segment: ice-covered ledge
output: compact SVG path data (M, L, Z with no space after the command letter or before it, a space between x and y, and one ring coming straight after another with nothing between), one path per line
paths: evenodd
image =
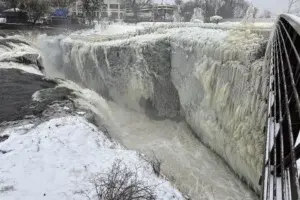
M264 39L258 35L250 32L208 30L203 34L198 34L197 31L191 31L188 38L183 32L179 32L171 37L172 57L171 55L172 75L172 80L179 94L181 106L184 111L186 120L201 140L215 151L243 178L257 190L259 190L258 184L263 156L263 145L264 141L263 132L266 116L266 109L265 92L267 79L263 67L264 62L263 58L265 45Z

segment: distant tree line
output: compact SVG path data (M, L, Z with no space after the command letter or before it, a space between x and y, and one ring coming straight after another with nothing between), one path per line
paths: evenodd
M49 11L51 0L3 0L0 2L0 6L1 10L8 9L14 9L16 12L18 8L19 9L27 12L34 25L45 13Z
M209 20L209 17L216 15L222 16L224 18L242 18L245 14L247 10L250 5L248 1L244 0L196 0L192 1L184 2L181 0L175 0L175 3L180 6L180 14L184 19L184 21L189 21L193 15L194 8L201 8L203 11L204 20L207 21Z
M194 9L197 8L201 9L204 21L209 21L210 16L218 15L224 18L242 18L245 14L250 4L247 0L193 0L187 1L179 0L175 0L176 5L180 8L178 13L183 20L184 21L190 21L194 13ZM27 12L33 24L34 24L43 16L48 13L52 12L54 8L69 8L75 5L76 0L0 0L0 10L8 9L9 8L16 9L18 8ZM121 0L122 6L124 8L132 14L135 22L139 22L139 14L142 8L152 5L152 14L154 17L156 10L152 0ZM95 11L100 11L106 8L103 0L81 0L77 3L79 3L83 10L85 19L91 23L96 18ZM291 1L289 9L290 11L295 6L299 0L289 0ZM271 16L270 12L266 10L263 12L263 16ZM258 8L255 8L255 12L253 13L255 19L258 12ZM102 17L100 12L100 16L97 16L98 19Z
M139 17L138 15L141 9L142 8L153 3L152 2L151 0L121 0L122 5L123 4L126 9L130 9L132 11L133 17L136 23L137 21L138 23Z
M32 22L34 24L43 16L49 13L53 10L50 8L68 8L77 0L0 0L0 8L1 10L10 9L14 9L16 12L18 8L19 9L28 13L29 18Z

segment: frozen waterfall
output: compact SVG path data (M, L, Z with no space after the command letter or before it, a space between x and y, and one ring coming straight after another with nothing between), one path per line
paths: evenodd
M255 190L259 190L258 181L261 173L263 153L263 129L265 124L266 106L266 73L263 67L263 56L265 45L265 39L261 34L247 30L223 30L194 27L174 28L166 28L162 26L151 33L124 34L117 37L84 36L80 35L72 36L40 36L37 43L42 51L46 74L69 79L97 92L108 100L113 100L110 104L116 122L126 133L113 133L126 147L137 149L147 154L152 153L145 147L149 145L158 150L172 153L160 153L168 160L164 172L170 179L173 172L180 169L182 174L191 171L187 178L181 175L174 175L174 181L180 188L193 197L200 198L200 193L203 198L216 199L232 198L253 199L252 194L236 182L227 181L235 178L223 164L219 163L212 164L214 159L197 153L197 142L193 141L194 137L188 127L192 129L196 136L225 160L231 168ZM203 179L204 177L219 181L215 183ZM178 162L171 161L178 152ZM214 192L206 194L210 186ZM179 166L173 171L171 164ZM143 128L139 120L146 122ZM187 148L182 147L185 143L189 144ZM204 148L200 142L198 148ZM184 185L184 178L189 186ZM130 109L123 111L120 107ZM166 172L169 168L171 173ZM185 134L190 136L179 136Z

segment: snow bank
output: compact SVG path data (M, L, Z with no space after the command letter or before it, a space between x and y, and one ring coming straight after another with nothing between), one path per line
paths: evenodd
M123 149L117 144L111 141L100 131L93 125L87 122L84 118L76 116L66 116L68 117L55 118L40 124L29 124L25 126L8 128L0 132L0 136L8 135L8 139L0 143L0 149L2 153L0 156L0 198L4 200L13 199L47 199L51 200L56 199L82 199L86 198L78 193L84 190L91 199L96 199L92 184L90 180L95 173L106 173L116 159L122 160L129 168L133 170L138 166L138 178L148 185L155 186L155 193L159 199L183 199L180 193L171 186L169 182L155 176L149 163L143 160L137 152Z
M209 29L219 29L224 30L237 29L242 30L249 29L249 26L253 30L260 32L269 32L273 26L274 22L259 22L245 25L244 23L240 22L223 22L218 24L212 23L198 23L199 21L195 23L191 22L175 22L171 23L167 22L141 22L135 25L131 24L124 24L126 23L120 24L119 23L113 24L107 24L97 25L94 29L79 31L74 32L71 37L75 39L80 39L87 40L87 39L95 41L95 40L99 41L110 40L126 39L140 35L154 33L158 31L162 31L170 29L182 28L189 27L187 28L195 27Z
M121 23L107 24L103 23L95 26L95 28L89 30L77 31L71 34L72 35L90 36L101 35L117 35L127 33L133 33L137 31L137 30L141 30L145 28L142 26L131 24L119 24Z

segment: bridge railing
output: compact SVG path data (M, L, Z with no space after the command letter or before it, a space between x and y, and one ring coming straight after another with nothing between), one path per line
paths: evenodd
M283 14L278 19L274 27L269 43L266 54L266 63L270 70L269 88L268 115L266 134L265 150L265 154L261 185L262 185L262 200L289 200L300 199L299 180L297 165L297 160L300 156L300 146L297 139L300 129L300 65L300 18L291 15Z

